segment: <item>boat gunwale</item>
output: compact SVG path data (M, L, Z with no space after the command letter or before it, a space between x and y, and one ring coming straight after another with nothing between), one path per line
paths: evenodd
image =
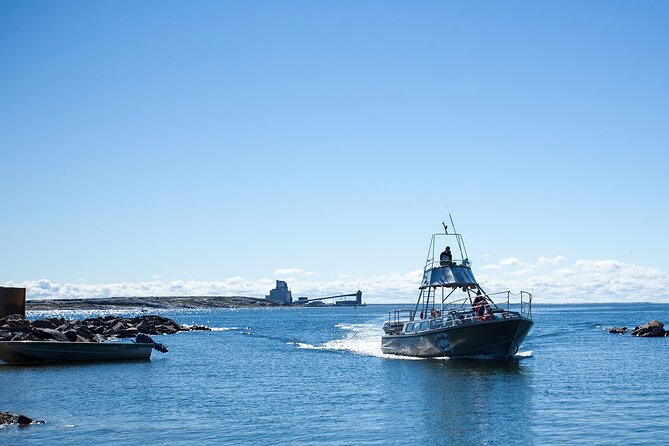
M534 320L521 316L515 318L484 321L478 321L474 323L468 324L455 325L447 327L441 327L430 329L415 333L383 334L382 338L400 338L416 337L438 333L446 331L455 331L460 329L464 329L482 325L488 325L521 321L526 321L534 325Z

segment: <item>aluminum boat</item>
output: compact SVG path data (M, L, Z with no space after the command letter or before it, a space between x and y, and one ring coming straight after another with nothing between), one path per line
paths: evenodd
M0 345L0 360L11 363L60 362L88 361L149 360L154 343L106 342L102 343L86 342L63 342L41 341L2 341Z
M433 234L430 245L417 301L413 310L397 310L390 312L388 320L383 326L385 334L382 338L382 353L420 357L481 357L506 360L514 357L533 324L531 311L532 295L524 290L516 294L506 291L490 294L483 290L474 277L462 235L455 232L448 232L448 226L443 223L444 233ZM451 244L458 249L461 257L455 258L449 249ZM448 248L439 254L442 245ZM451 226L455 229L451 217ZM493 302L493 295L498 303Z

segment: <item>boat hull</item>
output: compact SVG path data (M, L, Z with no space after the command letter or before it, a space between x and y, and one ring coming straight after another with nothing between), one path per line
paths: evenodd
M59 342L37 341L6 341L0 343L0 360L11 363L60 362L103 361L142 360L149 360L153 344L145 343L112 343Z
M458 326L441 328L420 333L388 335L382 337L382 353L419 357L469 357L480 356L503 359L513 358L534 323L528 318L518 318L508 320L496 320L466 324Z

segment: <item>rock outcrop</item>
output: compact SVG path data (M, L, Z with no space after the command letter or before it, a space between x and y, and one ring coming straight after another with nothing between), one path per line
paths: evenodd
M620 327L614 326L608 331L611 333L613 333L624 334L628 332L628 328L626 327L618 328Z
M668 332L663 329L664 325L661 321L653 320L641 326L635 327L631 334L634 336L643 337L661 337L668 336Z
M0 428L13 424L17 424L20 426L27 426L33 424L44 424L44 421L34 420L22 414L16 415L12 414L8 412L0 412Z
M4 318L0 318L0 341L14 341L23 340L68 342L103 342L109 338L126 338L135 337L141 333L150 335L165 334L174 334L181 331L210 330L207 326L182 326L172 319L156 315L145 315L132 318L124 318L111 315L81 320L67 320L63 318L55 318L41 319L31 322L18 315L10 315Z

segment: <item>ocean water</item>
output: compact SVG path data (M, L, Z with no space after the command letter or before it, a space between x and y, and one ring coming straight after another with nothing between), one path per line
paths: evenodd
M632 327L654 319L669 322L669 305L649 304L534 306L534 325L515 362L505 363L486 361L435 359L405 359L383 355L380 350L381 326L393 306L372 305L356 308L272 308L159 312L182 323L210 325L215 330L155 337L171 349L165 354L154 351L150 362L33 366L0 365L0 409L47 421L44 425L0 429L0 445L137 444L379 445L640 444L664 443L669 424L666 410L669 405L669 338L641 338L607 333L611 325ZM90 313L67 312L66 317L88 317Z

